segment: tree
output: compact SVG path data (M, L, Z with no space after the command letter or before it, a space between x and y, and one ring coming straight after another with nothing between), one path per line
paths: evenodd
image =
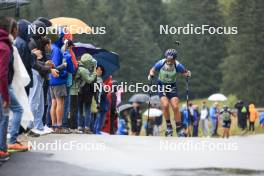
M142 18L143 14L140 13L138 1L126 1L126 7L124 17L120 24L121 29L120 34L117 40L117 51L120 55L121 67L120 71L118 75L121 79L121 80L125 80L131 82L146 82L147 75L149 70L154 63L156 59L154 58L158 58L160 54L160 50L157 43L154 42L152 34L152 31Z
M264 25L263 14L264 6L264 2L260 0L255 0L251 1L247 0L237 0L232 3L229 16L230 17L229 22L230 25L238 27L238 34L231 37L228 45L229 50L228 51L229 56L225 58L225 59L222 65L223 79L222 90L226 93L234 93L241 99L248 101L253 101L260 105L264 105L263 98L264 82L263 84L264 76L264 64L263 59L264 53L263 49L264 39L264 35L263 31Z
M212 35L207 33L203 35L191 34L174 34L175 40L179 40L181 42L181 46L178 49L180 54L179 60L184 64L191 70L193 76L190 81L190 85L191 93L193 97L206 97L211 94L219 91L222 79L221 71L219 70L219 66L223 59L226 55L225 42L225 36L217 35L218 34ZM197 26L208 25L216 27L223 25L223 20L219 9L219 5L217 1L212 1L208 0L204 1L193 1L177 0L167 4L169 9L168 14L169 22L170 20L169 26L179 27L184 26L188 24L193 24L193 26ZM184 85L183 80L184 79L180 79L179 81L183 91L184 89L181 85Z

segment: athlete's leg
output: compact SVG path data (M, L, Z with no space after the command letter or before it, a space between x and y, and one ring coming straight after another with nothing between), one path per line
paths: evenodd
M162 96L161 99L161 104L163 113L163 117L164 116L166 121L169 120L170 120L169 107L169 100L166 96Z
M170 104L171 104L174 115L175 123L176 123L176 127L177 135L180 137L186 136L186 135L182 126L181 118L179 108L179 98L177 97L172 97L170 100Z
M174 115L175 122L178 123L176 122L181 122L181 118L179 108L179 98L177 97L173 97L173 99L172 97L170 101Z
M165 117L167 129L165 135L166 136L172 136L173 132L173 130L170 119L169 106L169 100L166 96L162 96L161 99L161 103L163 114L164 118Z

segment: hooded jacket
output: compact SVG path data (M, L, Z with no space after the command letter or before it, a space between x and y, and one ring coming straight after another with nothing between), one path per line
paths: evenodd
M0 94L3 98L3 100L8 102L9 101L8 88L8 73L9 61L11 52L11 48L12 46L8 36L8 34L5 30L1 29L0 30Z
M34 65L34 61L32 57L31 52L28 46L28 44L30 40L30 34L28 34L28 26L30 26L31 25L29 21L22 19L18 21L18 34L14 43L14 44L18 50L19 54L26 69L31 80L28 86L31 87L33 86L33 77L31 67L32 69L32 65Z
M60 66L63 62L63 55L61 51L61 47L63 46L63 34L59 35L56 35L56 41L55 39L53 43L53 38L52 40L53 44L52 44L51 59L55 66L56 67ZM52 86L63 85L67 83L67 72L65 68L59 72L59 77L53 77L51 73L49 76L50 80L49 79L49 84Z
M259 114L257 110L256 109L254 104L250 104L249 107L249 118L250 122L255 122L256 120L259 116Z
M75 77L73 83L73 84L70 91L71 95L78 95L80 88L86 83L91 83L95 80L96 76L96 73L89 74L91 73L87 70L91 67L95 66L96 64L96 62L94 58L89 54L84 54L81 58L81 59L78 64L79 66L76 72Z
M47 60L47 58L44 46L42 46L42 42L44 35L45 34L41 34L35 33L37 34L32 34L32 38L31 36L29 43L28 41L28 46L30 50L37 49L41 51L42 53L43 58L40 60L38 60L34 54L31 54L31 56L34 61L34 65L32 65L32 69L33 68L38 71L40 75L44 78L46 78L50 72L50 67L45 65L45 63ZM43 22L39 21L34 21L32 24L36 29L41 28L46 28L46 26Z

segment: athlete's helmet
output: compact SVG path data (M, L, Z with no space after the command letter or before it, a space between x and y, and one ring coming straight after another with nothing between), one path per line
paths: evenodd
M165 53L166 54L164 54L166 59L173 59L171 58L176 59L177 57L177 51L174 49L167 49Z

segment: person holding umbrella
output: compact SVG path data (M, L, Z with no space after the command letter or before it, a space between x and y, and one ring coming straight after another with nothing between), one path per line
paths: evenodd
M140 136L139 135L141 130L142 124L142 120L140 106L141 105L140 102L133 102L132 105L133 107L130 112L131 125L132 135Z
M180 137L184 137L185 135L182 126L179 108L179 102L176 79L177 74L180 73L187 77L191 77L191 72L186 69L183 65L176 60L177 58L177 51L174 49L168 49L165 53L165 58L160 60L150 69L149 73L148 80L152 80L156 72L159 72L158 80L158 84L160 88L164 87L165 86L171 88L168 90L164 90L160 89L159 91L159 95L161 99L161 104L163 112L163 116L165 117L167 126L167 130L165 134L167 136L172 136L173 134L173 130L170 119L169 106L171 104L172 108L176 125L176 131L178 136Z
M129 113L129 111L133 106L130 104L126 104L119 106L117 110L118 110L118 128L116 134L119 135L128 135L128 131L129 129L127 125L128 124L128 120L127 117Z
M129 100L130 104L131 102L133 107L130 112L131 126L132 135L139 135L141 130L142 124L141 110L140 108L142 103L144 103L150 100L150 98L147 94L137 93L139 94L134 94Z

